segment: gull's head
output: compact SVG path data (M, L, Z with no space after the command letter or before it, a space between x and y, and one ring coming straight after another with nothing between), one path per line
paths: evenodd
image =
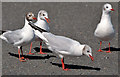
M92 50L90 46L86 45L85 44L82 50L83 54L91 58L92 62L94 59L92 56Z
M49 23L48 13L44 10L40 10L38 14L39 17L37 18L41 18L40 19L45 21L48 23Z
M31 12L30 12L26 14L26 19L29 21L37 20L37 18L35 18L34 14Z
M112 11L114 11L114 9L113 9L111 4L106 3L105 5L104 3L103 10L104 12L109 13Z

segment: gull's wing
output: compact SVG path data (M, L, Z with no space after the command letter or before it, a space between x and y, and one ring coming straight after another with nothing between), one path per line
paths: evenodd
M47 39L49 44L52 48L53 50L58 51L68 51L69 52L73 45L79 44L80 43L76 41L66 37L62 36L57 36L51 33L44 32L41 34L43 34L46 39Z
M37 30L35 30L35 35L39 37L41 39L46 42L48 42L48 41L42 34L42 33Z
M46 42L48 42L46 38L42 35L42 32L47 32L47 31L37 26L31 22L29 22L29 25L34 29L35 35L39 37L41 39Z
M43 32L47 32L47 31L41 28L30 22L28 24L34 29L40 31L42 33Z
M3 32L3 36L7 39L7 43L8 41L9 43L14 44L20 41L22 41L20 40L24 37L20 34L22 33L21 30L16 30L14 31L8 31L4 33Z

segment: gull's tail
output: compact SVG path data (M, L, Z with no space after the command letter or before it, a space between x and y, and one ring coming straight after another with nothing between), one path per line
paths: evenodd
M7 29L6 31L4 30L0 30L0 38L6 41L8 40L4 37L3 33L7 32Z

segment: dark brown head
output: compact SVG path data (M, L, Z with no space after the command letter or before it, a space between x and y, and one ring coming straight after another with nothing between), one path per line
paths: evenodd
M30 12L26 14L26 19L29 21L37 20L37 18L35 18L33 13L31 12Z

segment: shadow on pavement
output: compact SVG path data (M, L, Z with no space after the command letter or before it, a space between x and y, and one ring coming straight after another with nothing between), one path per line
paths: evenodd
M52 55L43 56L39 56L27 55L23 55L23 57L34 60L39 59L48 59L52 57L57 57ZM19 58L19 56L20 55L16 54L10 52L8 53L11 57L12 56Z
M91 70L95 70L100 71L100 68L95 68L87 66L81 66L77 65L65 64L65 68L72 69L82 69ZM56 63L52 63L51 61L51 64L59 67L62 67L62 64Z
M120 48L118 48L110 47L110 50L113 51L120 51ZM109 51L109 47L107 48L101 49L107 51L108 49Z
M42 48L43 53L44 52L51 53L53 52L51 51L50 50L46 48ZM32 48L37 52L40 52L40 48L38 47L34 47L36 48Z

